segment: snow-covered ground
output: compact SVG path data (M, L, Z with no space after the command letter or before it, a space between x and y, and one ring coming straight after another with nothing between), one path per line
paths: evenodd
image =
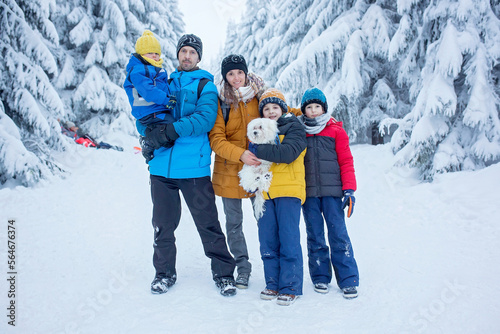
M151 210L147 169L140 154L134 154L132 147L138 142L133 138L117 138L127 149L123 152L87 149L80 147L60 158L71 172L65 179L54 179L35 188L9 187L0 190L0 267L2 271L0 282L1 333L343 333L496 333L500 327L500 264L499 230L500 214L500 163L476 172L463 172L437 176L432 184L420 184L411 172L392 168L392 156L388 146L356 145L352 147L359 186L354 214L347 222L360 272L359 298L346 301L334 285L328 295L315 294L305 265L304 295L290 308L259 300L259 292L264 288L263 269L259 254L256 222L252 217L250 203L246 203L244 228L254 269L249 289L229 298L220 297L211 278L209 260L204 256L200 240L190 216L185 207L177 233L178 257L178 281L166 295L151 295L149 286L153 276ZM8 326L8 312L7 226L9 219L14 219L16 228L16 327ZM306 259L305 229L302 223L302 248ZM223 225L224 219L221 202L218 198L219 216Z

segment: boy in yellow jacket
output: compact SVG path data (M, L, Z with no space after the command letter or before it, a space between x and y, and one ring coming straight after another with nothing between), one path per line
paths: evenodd
M302 294L303 276L303 263L299 228L301 205L305 200L305 178L304 157L307 145L305 129L293 114L289 112L283 94L276 89L271 88L265 91L261 97L259 104L259 111L262 117L277 121L280 140L280 145L270 144L252 145L248 147L258 158L273 162L270 170L273 176L269 190L263 195L266 199L264 207L265 211L258 223L260 250L264 266L266 288L260 293L261 299L270 300L277 298L278 305L289 305L295 301L298 296Z

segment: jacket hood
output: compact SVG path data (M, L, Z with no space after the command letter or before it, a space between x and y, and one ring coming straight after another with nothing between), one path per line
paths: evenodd
M146 65L152 65L145 60L144 61L143 57L136 53L132 53L134 54L131 54L129 61L126 67L126 71L129 72L132 68L133 67L139 64Z
M343 122L341 121L337 121L335 118L331 117L329 121L328 120L327 125L333 125L338 126L342 128L343 126Z
M287 112L288 113L284 113L281 117L277 118L278 126L288 124L292 122L299 122L299 121L295 115L293 113Z

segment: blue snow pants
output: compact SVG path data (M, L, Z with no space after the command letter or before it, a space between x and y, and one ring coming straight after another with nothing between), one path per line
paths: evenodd
M310 274L313 283L330 283L332 278L332 273L330 261L333 266L337 283L340 289L347 287L359 285L359 276L357 264L355 260L351 243L347 230L345 222L344 213L342 209L342 199L338 197L325 196L327 197L308 197L303 205L303 212L306 225L308 254L308 262ZM330 251L325 241L324 221L326 221Z
M281 197L265 201L265 211L258 223L258 229L261 257L263 261L266 288L277 291L282 294L302 295L303 277L303 260L300 242L300 232L299 228L300 216L301 200L293 197Z

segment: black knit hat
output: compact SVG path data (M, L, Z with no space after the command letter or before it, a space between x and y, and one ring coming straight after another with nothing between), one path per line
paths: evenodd
M194 48L198 54L200 60L202 59L202 55L203 45L201 39L197 36L193 34L185 34L179 39L176 50L177 57L178 59L178 54L181 48L185 46L189 46Z
M226 78L226 74L230 71L234 69L238 69L242 70L245 74L248 74L248 70L246 62L243 56L235 54L232 54L227 56L222 60L221 67L221 73L224 80L227 81Z
M304 115L305 113L305 109L308 104L316 103L321 105L323 109L324 113L327 113L328 107L326 97L322 91L320 89L316 88L307 89L303 96L301 104L301 110Z

